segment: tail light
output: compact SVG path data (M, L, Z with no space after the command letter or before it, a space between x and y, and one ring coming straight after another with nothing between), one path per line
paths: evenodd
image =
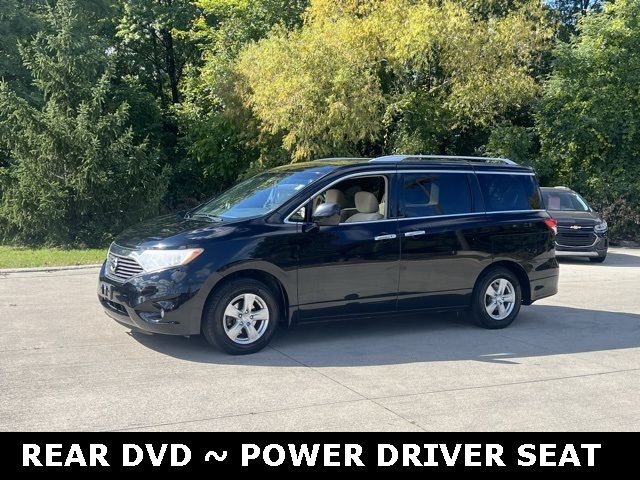
M556 234L557 234L557 220L553 218L548 218L544 220L545 225Z

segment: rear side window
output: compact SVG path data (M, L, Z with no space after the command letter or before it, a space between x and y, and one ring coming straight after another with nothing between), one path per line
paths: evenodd
M535 175L498 174L478 173L477 177L484 197L486 211L507 211L539 209L543 209L542 198Z
M402 174L402 187L400 193L400 216L405 217L421 217L456 214L462 214L471 212L472 206L470 190L467 175L462 173L425 173Z

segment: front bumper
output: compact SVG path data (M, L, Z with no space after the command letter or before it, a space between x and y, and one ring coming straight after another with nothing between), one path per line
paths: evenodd
M599 255L597 251L567 251L557 250L555 254L559 257L598 257Z
M204 303L199 294L201 285L192 283L190 275L183 270L177 269L138 275L125 282L120 282L106 275L106 262L99 273L98 298L106 313L119 323L135 330L153 333L180 335L191 335L200 333L201 314ZM164 309L164 315L160 314Z
M595 240L592 245L584 246L569 246L558 244L557 241L555 247L556 257L562 257L576 256L585 257L597 257L606 255L608 248L608 239L605 232L605 234L595 234Z

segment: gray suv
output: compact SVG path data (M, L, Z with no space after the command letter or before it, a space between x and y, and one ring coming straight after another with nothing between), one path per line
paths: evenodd
M590 205L576 192L566 187L559 186L557 187L542 187L541 189L545 206L550 215L557 220L556 252L556 256L577 256L589 258L592 262L600 263L604 262L607 255L608 245L608 225Z

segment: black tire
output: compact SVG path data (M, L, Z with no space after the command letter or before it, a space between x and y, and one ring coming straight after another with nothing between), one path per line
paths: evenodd
M511 324L517 316L521 307L522 295L522 291L520 283L516 275L508 269L503 267L495 267L489 269L483 273L476 283L473 294L471 311L474 322L480 326L489 329L497 329L504 328ZM514 291L515 299L512 310L505 318L499 319L493 318L487 311L487 307L485 303L486 297L486 293L490 285L501 279L506 279L512 286Z
M602 263L605 261L607 254L605 253L604 255L600 255L600 253L598 257L589 257L589 260L594 263Z
M234 355L251 354L259 351L267 345L276 331L280 318L280 307L276 297L269 287L257 280L248 278L234 280L223 285L215 291L209 300L205 309L202 325L202 332L209 344L227 353ZM228 336L225 330L225 321L234 324L237 320L224 315L226 308L235 298L245 294L255 294L267 305L269 317L266 328L260 337L251 343L243 344L237 343ZM249 341L247 329L241 329L241 340Z

